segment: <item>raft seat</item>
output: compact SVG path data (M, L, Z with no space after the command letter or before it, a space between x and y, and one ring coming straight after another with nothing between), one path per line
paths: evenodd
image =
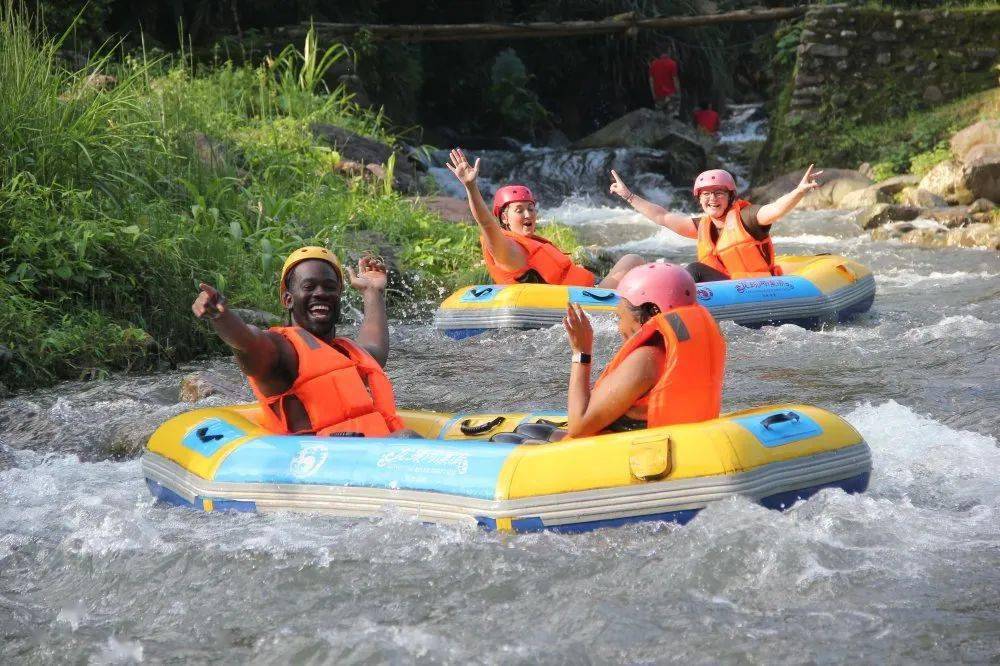
M566 436L566 431L552 424L535 422L517 426L513 432L498 433L490 438L490 442L518 444L542 444L560 440Z

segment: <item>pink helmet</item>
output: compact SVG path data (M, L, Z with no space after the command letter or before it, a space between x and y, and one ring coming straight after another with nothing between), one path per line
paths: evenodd
M652 303L658 306L661 312L666 312L671 309L694 304L696 300L696 284L687 270L672 263L646 263L627 272L618 285L616 290L620 296L626 299L634 306L640 306L646 303Z
M536 201L532 193L528 187L521 185L509 185L500 188L496 191L493 201L493 212L494 216L499 218L502 210L507 204L518 201L528 201L534 204Z
M715 186L721 186L735 193L737 189L735 181L732 175L727 171L720 169L711 169L703 172L697 176L693 188L693 194L697 197L703 189Z

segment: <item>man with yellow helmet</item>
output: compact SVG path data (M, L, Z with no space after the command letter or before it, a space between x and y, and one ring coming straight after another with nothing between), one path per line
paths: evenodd
M387 277L384 265L370 256L359 261L357 274L348 266L349 284L362 294L364 317L355 342L335 335L344 285L343 269L333 252L321 247L304 247L290 254L283 267L279 284L281 303L288 316L289 325L263 331L246 323L226 306L225 297L205 282L191 308L196 316L209 321L219 336L232 348L261 405L264 426L278 434L357 435L379 437L398 432L404 427L396 412L391 385L383 369L389 346L384 294Z

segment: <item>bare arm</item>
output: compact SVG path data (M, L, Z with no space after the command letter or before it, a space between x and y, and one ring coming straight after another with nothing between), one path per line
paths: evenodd
M684 237L697 238L697 227L688 215L669 211L662 207L646 200L633 193L624 183L616 172L611 170L612 181L610 192L619 196L628 203L638 212L655 223L665 227Z
M477 158L474 165L470 165L461 150L455 148L450 155L451 162L445 165L465 187L470 208L474 219L482 231L486 246L492 254L498 265L509 271L519 271L527 266L527 257L523 249L516 243L505 236L499 222L488 207L479 189L476 181L479 171L480 159Z
M810 191L821 186L815 178L823 171L812 171L814 165L810 164L802 179L795 189L772 202L760 207L757 213L757 223L762 226L769 226L784 216L797 206L804 196Z
M573 363L571 367L568 394L568 432L571 437L586 436L596 434L628 412L629 408L655 385L663 352L653 347L642 347L629 355L621 365L592 393L590 385L590 364ZM592 347L593 333L588 320L580 307L570 305L564 322L573 352L589 353Z
M389 338L385 299L385 291L387 280L386 270L383 264L373 257L364 257L359 261L357 274L348 266L348 272L351 286L361 292L364 316L356 338L357 344L364 348L383 368L386 364L389 350Z
M199 318L209 321L215 331L224 342L233 349L239 364L246 374L255 378L265 377L273 372L279 360L279 352L275 338L270 334L244 322L240 317L228 309L225 298L213 287L205 283L200 283L201 291L192 305L192 312Z

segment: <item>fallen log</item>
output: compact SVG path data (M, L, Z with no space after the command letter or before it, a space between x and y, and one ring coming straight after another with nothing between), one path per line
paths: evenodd
M427 42L499 39L526 39L546 37L570 37L634 32L643 29L673 29L723 24L782 20L802 16L808 8L800 6L780 8L740 10L708 15L641 18L630 13L595 21L577 21L498 24L421 24L399 25L348 23L307 23L277 28L276 34L293 39L301 38L313 26L319 39L326 40L348 37L363 31L374 40L394 40L412 42Z

